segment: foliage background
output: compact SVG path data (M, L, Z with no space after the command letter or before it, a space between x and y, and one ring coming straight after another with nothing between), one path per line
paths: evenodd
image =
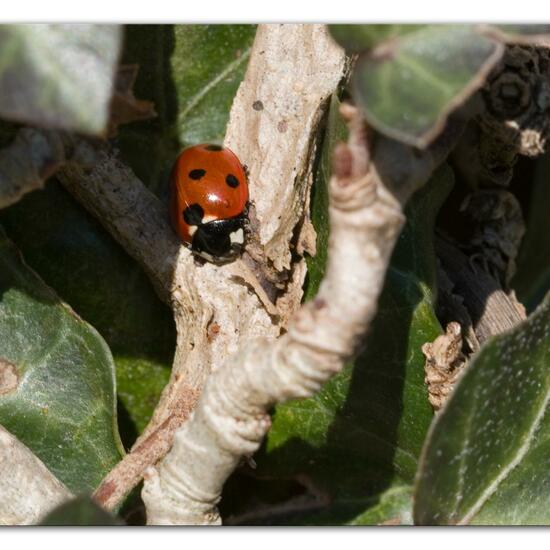
M273 427L255 460L257 466L243 465L227 483L220 508L226 523L311 525L458 522L471 511L478 523L548 523L546 448L548 429L542 420L548 401L548 302L522 327L489 343L477 357L442 417L434 424L424 381L422 343L433 340L441 331L434 309L437 294L433 237L438 211L456 182L452 169L444 164L407 207L407 225L395 250L374 326L364 342L364 352L314 398L276 406ZM20 366L26 385L16 396L0 395L0 423L19 437L74 491L91 492L123 453L119 438L127 449L147 423L169 375L175 344L175 330L169 309L159 300L143 271L93 218L51 177L44 190L33 192L12 207L0 211L0 223L5 232L0 241L0 356ZM154 102L158 117L122 126L113 142L121 157L153 192L166 201L168 176L174 158L183 147L200 142L222 143L232 100L243 77L255 32L254 25L126 25L120 60L140 65L134 95ZM461 28L447 34L428 25L378 35L357 33L347 47L360 51L389 37L401 37L399 55L388 65L369 69L374 76L363 89L376 117L387 115L395 131L390 134L415 144L438 119L446 104L491 53L491 44ZM533 162L524 195L527 229L513 286L529 311L536 310L550 287L548 239L544 238L550 195L548 191L548 156ZM328 233L326 183L329 176L331 150L347 133L338 113L339 97L332 98L317 157L311 215L318 234L318 255L308 260L307 300L314 295L324 271ZM426 67L437 84L448 80L449 72L418 53L418 44L436 49L468 46L451 87L438 91L427 106L399 96L380 100L400 90L406 75L422 86ZM0 142L9 145L19 123L1 121ZM405 104L419 116L412 125L400 125L406 118L394 106ZM96 457L82 477L82 459ZM504 467L511 472L503 484L497 479ZM479 390L488 395L479 410ZM64 348L59 339L80 345ZM116 375L117 418L113 381Z

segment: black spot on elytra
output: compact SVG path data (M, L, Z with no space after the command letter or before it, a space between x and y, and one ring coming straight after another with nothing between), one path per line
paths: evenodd
M197 226L201 224L204 214L204 210L200 205L195 203L187 207L183 212L183 217L185 222L189 225Z
M205 149L209 151L220 151L224 148L221 146L213 144L205 146Z
M188 174L191 179L195 180L199 180L205 175L206 171L203 169L195 169L191 171Z
M230 187L234 188L238 187L239 183L239 181L237 177L231 174L228 174L226 177L226 182Z

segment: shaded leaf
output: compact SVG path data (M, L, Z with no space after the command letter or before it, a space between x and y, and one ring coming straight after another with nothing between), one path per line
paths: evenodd
M254 508L249 513L229 519L228 524L233 525L255 525L262 526L277 525L300 526L367 525L412 525L412 489L410 485L392 487L380 494L370 499L360 498L338 498L333 503L310 497L298 497L281 504Z
M525 321L512 330L489 340L472 361L430 432L420 465L415 500L414 522L421 524L447 524L463 523L513 525L550 523L550 496L549 453L550 417L547 413L550 391L550 294L541 306Z
M0 115L5 118L39 126L51 127L98 135L103 133L107 123L115 69L119 54L122 38L121 27L116 25L66 24L34 24L16 25L0 25L0 50L2 54L0 65Z
M136 63L132 65L123 65L119 66L116 75L113 95L110 107L110 115L107 133L108 137L114 137L118 130L118 126L140 120L144 120L156 117L153 102L136 99L133 92L133 88L139 67Z
M422 344L435 338L441 331L433 310L430 287L434 281L433 224L438 208L450 189L452 178L451 169L441 168L427 186L417 193L408 209L408 223L398 242L380 302L378 315L365 342L364 352L341 373L328 381L317 395L309 399L293 401L275 408L272 428L260 453L256 457L258 478L295 478L331 503L301 518L306 524L380 523L402 514L404 522L411 507L409 495L421 447L432 416L424 383ZM341 132L341 123L336 123L333 104L324 150L315 185L326 186L323 175L330 150L336 140L333 133ZM321 255L311 260L307 293L309 299L314 293L324 268L325 257ZM312 204L314 220L326 222L326 195L316 188ZM271 523L288 522L286 518L272 518ZM396 500L390 496L394 490L402 496ZM317 227L321 239L324 233Z
M99 506L87 495L81 495L72 500L62 504L45 517L40 523L40 525L49 526L116 526L123 525L122 521Z
M394 525L412 525L412 487L408 485L401 486L396 485L369 499L337 499L334 504L317 514L303 515L293 514L289 524L300 525L379 525L383 524ZM357 510L363 510L358 513Z
M54 132L47 132L30 128L23 128L18 132L10 145L0 149L0 210L17 202L26 193L42 187L46 179L52 175L66 160L63 143L58 135Z
M3 211L0 218L8 234L23 252L27 263L83 318L92 324L109 344L116 364L117 384L121 430L125 445L129 446L148 421L162 389L168 380L175 343L175 330L170 310L157 297L147 277L136 262L132 260L91 215L86 212L55 180L50 180L42 191L31 193L14 206Z
M11 364L11 373L17 377L17 385L0 394L0 423L33 451L56 476L72 491L89 491L95 488L101 479L121 458L122 450L116 425L114 365L110 351L98 333L67 306L25 265L16 249L0 232L0 356L4 365Z
M428 25L384 44L370 53L363 54L357 63L354 75L354 85L355 98L362 107L367 119L376 129L389 136L414 146L425 147L440 133L449 114L466 101L484 82L485 77L500 58L504 50L502 45L478 33L473 25Z
M0 147L3 148L10 144L13 140L20 126L19 124L7 121L0 119Z
M329 29L330 33L335 40L343 47L350 52L359 52L373 48L387 40L398 38L427 26L428 25L396 24L376 24L370 25L348 24L330 24Z
M340 142L345 142L348 137L348 129L338 110L341 104L337 96L333 94L331 101L326 128L321 151L315 168L314 181L311 192L311 220L317 233L316 244L316 255L312 257L306 257L307 269L304 297L306 301L314 297L324 276L327 259L329 235L329 217L328 210L329 206L328 183L331 173L332 154L336 145Z
M522 240L517 262L517 270L510 286L516 291L519 300L526 307L529 312L535 309L550 289L550 240L547 235L548 215L550 208L550 155L547 154L537 160L535 170L532 193L526 217L526 232Z

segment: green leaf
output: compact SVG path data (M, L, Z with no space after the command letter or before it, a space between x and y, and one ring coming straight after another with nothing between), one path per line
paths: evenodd
M526 232L522 241L517 262L517 270L511 285L516 292L519 300L531 312L536 308L550 289L550 240L547 235L548 215L550 208L550 155L546 154L537 160L534 175L530 201L527 214Z
M350 52L359 52L371 49L386 41L398 38L427 26L428 25L396 24L390 25L386 24L362 25L354 24L331 24L329 28L330 33L335 40L343 47Z
M170 310L159 300L146 276L136 262L126 255L94 218L90 215L54 180L50 180L44 190L31 193L18 203L0 213L0 218L8 234L23 252L28 263L83 318L92 324L109 344L116 363L117 385L122 436L126 446L130 445L149 419L162 389L168 380L175 343L175 330Z
M24 252L26 260L62 298L103 335L112 350L116 365L121 431L124 442L128 447L148 422L162 390L168 380L175 346L175 328L170 310L158 298L144 272L106 232L55 180L50 180L43 191L31 193L16 205L0 212L0 218L10 236ZM238 48L245 54L253 39L255 26L212 25L129 25L125 29L124 63L138 63L140 68L134 89L136 97L154 101L158 117L151 120L136 122L121 127L116 141L121 157L150 189L166 201L168 177L173 163L183 145L178 140L179 133L203 141L220 141L225 131L230 105L246 66L244 61L212 85L211 81L235 60ZM192 97L207 88L201 99L188 109ZM182 121L177 117L185 108L188 114Z
M390 41L370 53L363 54L356 64L353 87L355 98L362 107L368 122L384 134L414 146L425 147L440 133L449 114L461 105L482 85L487 74L499 60L503 51L503 46L477 32L475 26L461 25L429 25Z
M383 524L412 525L412 488L410 485L402 486L397 485L388 489L378 497L377 501L374 505L367 507L366 511L356 517L347 524L351 525L376 525Z
M550 293L539 308L525 321L512 330L489 340L472 361L456 387L450 399L430 431L419 470L415 501L414 522L421 524L449 524L462 523L512 525L550 524L550 476L548 466L550 431L550 417L548 410L550 391Z
M180 143L184 146L207 141L222 142L232 101L238 87L244 76L252 44L256 29L256 25L183 25L175 27L175 49L171 61L179 108L177 123L177 129Z
M123 157L143 181L156 192L167 194L167 181L173 163L177 155L183 148L202 142L222 142L233 98L244 75L250 50L256 29L256 25L129 25L125 28L126 40L123 55L123 63L139 63L140 69L135 86L136 97L153 101L158 115L156 119L122 126L118 140Z
M489 25L487 34L493 36L499 40L515 44L539 44L545 47L550 37L550 25L538 24L512 24L510 25Z
M98 333L67 306L26 266L17 250L0 231L0 364L5 375L9 369L12 382L0 392L0 423L33 451L60 480L72 491L92 491L101 479L120 459L123 454L116 425L114 364L109 349Z
M70 501L64 503L55 509L44 518L39 525L50 526L119 526L124 524L117 517L109 513L96 504L88 495L81 495Z
M100 134L105 130L109 115L109 108L116 66L122 39L121 27L117 25L65 24L35 24L15 25L0 25L0 116L34 125L58 128L92 134Z
M430 288L434 281L433 225L437 211L452 186L452 172L444 166L435 174L431 182L416 194L407 211L408 222L398 242L380 302L378 315L366 339L363 353L341 373L328 381L317 395L309 399L295 401L275 407L272 427L263 448L256 457L258 478L295 478L324 496L332 504L302 518L306 524L380 523L400 515L405 523L411 516L410 490L417 467L417 458L432 417L424 380L422 344L441 334L432 306L433 298ZM324 152L315 186L325 186L323 167L335 140L333 133L342 127L335 123L334 102L325 143L331 144ZM308 297L314 294L326 258L320 255L310 261L311 266ZM326 211L325 194L316 189L312 204L315 220L327 220L317 209ZM273 518L272 523L287 522L288 518ZM391 496L400 493L398 500Z
M267 506L255 509L243 515L230 518L228 522L231 525L269 525L302 526L361 525L377 525L381 524L400 525L412 525L412 487L408 485L402 486L397 485L371 498L348 498L342 497L329 504L325 500L308 497L297 497L281 505Z
M329 235L329 220L328 209L329 205L328 184L331 173L331 159L335 146L340 142L346 142L348 135L347 126L339 113L339 109L341 104L337 96L333 94L331 101L321 152L317 160L317 164L314 170L315 175L311 195L311 220L317 233L316 244L317 251L315 257L306 257L307 267L307 272L305 285L304 300L312 299L316 295L321 281L324 276L327 258Z

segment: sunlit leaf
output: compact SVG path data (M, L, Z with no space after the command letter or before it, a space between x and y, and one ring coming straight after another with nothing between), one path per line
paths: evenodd
M374 24L370 25L350 24L331 24L329 29L332 36L342 47L351 52L361 52L375 47L385 41L398 38L428 25L396 24Z
M58 128L92 134L102 134L106 128L115 71L122 40L121 26L115 25L68 24L13 24L0 26L0 116L10 120L20 121L34 125Z
M431 430L421 461L415 500L415 522L421 524L451 524L462 523L512 525L550 523L550 475L549 465L550 417L548 410L550 390L550 294L540 307L524 322L509 332L489 340L472 361Z
M368 120L375 128L389 136L415 146L426 147L441 131L448 115L467 100L484 82L485 77L503 54L503 45L477 32L475 26L461 25L429 25L390 41L369 53L363 54L357 63L354 76L354 93Z

